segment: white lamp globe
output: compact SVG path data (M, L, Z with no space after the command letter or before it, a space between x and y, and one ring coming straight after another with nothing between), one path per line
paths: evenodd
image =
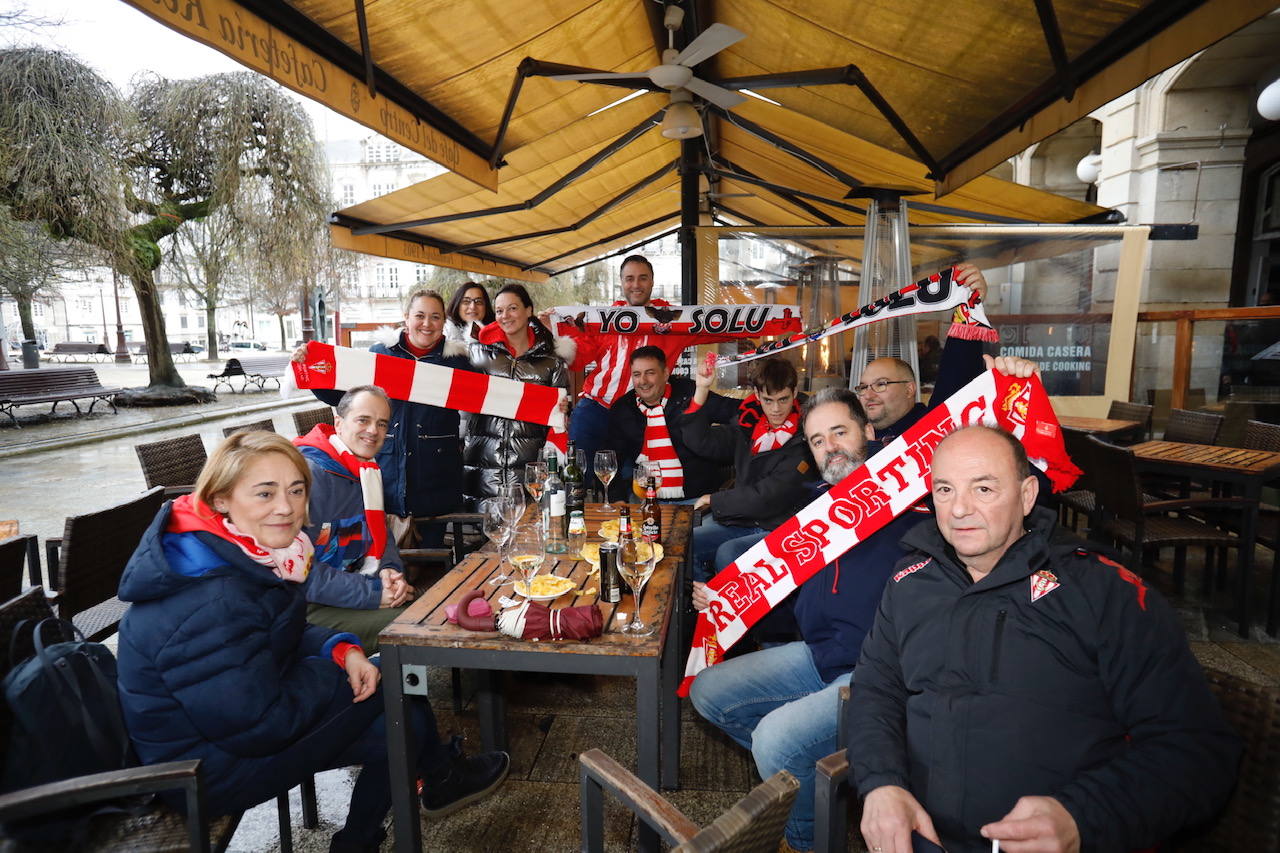
M1280 119L1280 77L1263 89L1258 97L1256 106L1259 113L1264 119L1273 120Z
M1102 158L1100 154L1090 154L1082 158L1077 165L1076 174L1078 179L1082 182L1088 184L1096 183L1099 178L1101 169Z

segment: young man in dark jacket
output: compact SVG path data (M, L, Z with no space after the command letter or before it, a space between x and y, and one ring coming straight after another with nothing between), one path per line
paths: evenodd
M657 496L664 501L691 503L700 495L718 489L725 479L724 465L692 451L686 444L682 417L693 403L695 383L682 377L672 377L663 350L654 345L637 348L630 356L632 390L623 395L609 410L607 446L615 451L619 469L609 488L609 500L624 499L630 491L636 460L640 455L661 466L663 480ZM737 414L738 401L710 392L704 406L706 418L713 423L730 423Z
M311 623L356 634L369 655L378 650L378 633L402 611L412 592L403 576L404 568L393 537L389 535L381 499L381 472L374 460L386 439L392 408L386 393L375 386L358 386L345 392L337 405L335 425L319 424L304 436L293 439L312 473L312 488L308 496L308 524L303 528L315 547L315 562L303 586L309 604L307 618Z
M1127 851L1153 847L1181 828L1209 818L1227 801L1235 776L1241 743L1227 728L1175 614L1161 596L1123 566L1055 535L1054 515L1034 506L1038 489L1021 444L1006 432L970 426L943 439L933 457L932 486L936 523L917 526L903 541L920 552L903 559L888 585L857 665L849 714L849 757L864 804L861 832L870 850L910 851L914 831L956 853L988 851L997 839L1004 849Z
M810 499L811 486L817 478L799 427L802 399L797 396L798 375L792 363L780 357L762 360L751 379L753 394L741 402L735 423L712 424L705 404L715 377L715 368L704 364L695 375L694 409L681 417L683 441L695 454L734 464L735 478L731 488L700 495L694 507L705 511L701 525L693 531L693 579L704 582L729 561L719 562L718 550L727 544L738 555L790 517Z

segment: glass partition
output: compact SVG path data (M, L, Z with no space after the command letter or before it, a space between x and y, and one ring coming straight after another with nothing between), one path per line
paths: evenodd
M998 352L1037 360L1046 385L1060 410L1079 414L1104 415L1111 399L1129 399L1138 296L1147 229L1121 226L956 226L912 226L909 233L913 281L951 265L966 262L982 267L990 288L986 301L988 315L999 334ZM806 329L825 324L840 314L857 308L863 249L861 229L813 228L704 228L700 230L701 303L778 303L798 306ZM796 363L804 390L855 383L863 365L851 365L852 334L834 336L784 354ZM951 317L947 312L917 315L916 345L922 382L927 386L936 374ZM744 383L752 365L721 375L721 384ZM745 342L720 345L727 355ZM890 283L887 290L910 283Z

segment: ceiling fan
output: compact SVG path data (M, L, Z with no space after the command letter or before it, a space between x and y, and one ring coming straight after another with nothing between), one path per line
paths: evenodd
M666 5L663 22L668 34L668 48L662 53L662 63L643 72L617 72L589 71L547 75L550 79L638 86L644 88L658 87L670 92L670 104L665 113L662 124L662 136L677 139L693 138L702 134L701 120L692 102L695 95L724 109L731 109L744 101L744 97L733 91L695 76L693 67L746 37L745 33L724 24L714 23L702 32L683 50L677 51L674 46L675 33L683 26L684 9L676 5Z

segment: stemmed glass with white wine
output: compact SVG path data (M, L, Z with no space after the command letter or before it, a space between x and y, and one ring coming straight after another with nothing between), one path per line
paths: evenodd
M540 524L529 523L517 526L512 544L511 559L512 564L524 584L524 594L527 598L531 593L531 583L538 574L545 560L545 538Z
M512 526L508 519L510 514L509 501L500 497L484 500L479 506L482 516L482 531L487 538L497 546L499 557L499 574L492 578L488 583L497 585L509 582L513 579L502 570L504 549L512 531Z
M526 463L525 468L525 487L536 505L540 506L548 475L548 469L545 461L538 460ZM540 512L538 521L542 521Z
M614 508L609 504L608 488L617 470L617 460L615 450L596 450L594 458L594 469L597 476L603 485L605 501L601 508L604 513L612 512Z
M652 539L647 537L643 539L636 538L632 548L620 548L618 552L618 564L619 574L632 590L634 601L634 619L622 628L620 632L640 636L648 636L654 633L653 626L643 621L640 616L644 586L653 574L656 564L656 548Z

